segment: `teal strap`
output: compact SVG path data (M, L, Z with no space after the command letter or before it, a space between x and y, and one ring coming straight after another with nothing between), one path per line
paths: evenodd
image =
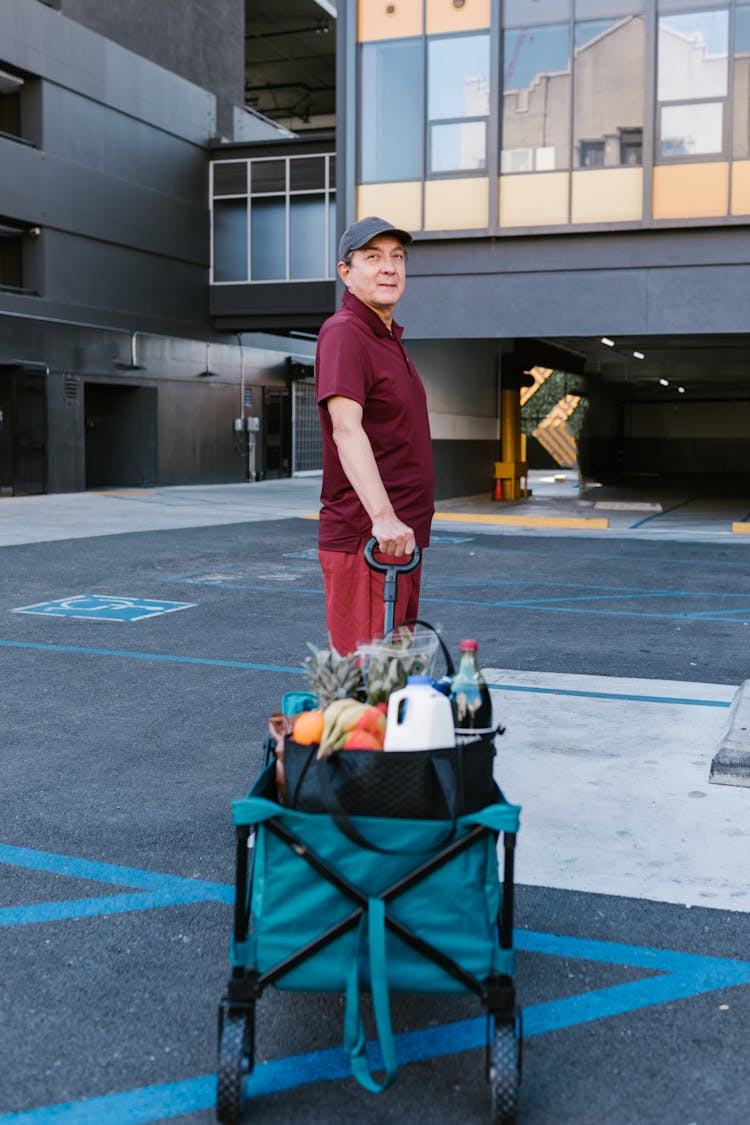
M391 1023L386 964L385 908L383 899L369 899L367 918L362 918L358 930L354 954L347 976L344 1027L344 1046L349 1057L353 1075L362 1087L372 1093L381 1093L393 1083L397 1074L395 1048ZM360 1007L359 962L366 941L369 948L370 981L377 1034L383 1060L385 1075L382 1083L376 1082L371 1075L366 1056L366 1040Z

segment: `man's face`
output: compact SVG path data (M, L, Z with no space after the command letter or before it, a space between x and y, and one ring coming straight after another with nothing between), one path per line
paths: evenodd
M393 309L403 294L405 283L406 252L402 244L397 238L383 234L375 237L362 248L353 252L350 267L343 262L338 265L339 275L350 292L380 315L389 320Z

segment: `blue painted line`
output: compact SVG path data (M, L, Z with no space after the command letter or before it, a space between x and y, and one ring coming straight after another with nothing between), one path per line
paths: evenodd
M0 647L5 647L63 652L88 655L106 656L163 662L169 662L207 666L227 667L248 670L299 675L303 674L303 669L299 667L284 666L238 661L172 655L122 650L114 650L44 643L0 640Z
M630 529L636 529L652 521L660 518L667 514L683 507L693 502L692 498L680 502L672 506L650 516L645 517L637 522L630 525Z
M0 640L0 647L17 647L34 650L57 651L88 655L101 655L128 658L237 668L244 670L275 672L287 674L304 675L304 670L300 668L203 658L98 649L42 643ZM708 706L729 707L728 701L700 700L678 697L664 697L576 690L557 688L534 687L514 684L493 684L488 685L497 690L567 695L586 698L625 699L633 701Z
M730 708L731 701L710 700L682 697L654 696L625 693L583 691L551 687L541 687L512 684L488 683L488 687L494 690L559 695L586 698L593 698L664 704Z
M580 615L663 620L687 620L692 616L688 613L674 613L640 612L629 610L603 610L554 605L536 605L532 602L512 601L479 601L467 599L454 598L444 597L421 597L420 602L438 602L442 604L450 604L465 605L486 608L506 608L555 613L566 613ZM740 619L706 616L700 619L707 621L715 620L730 623L744 624Z
M516 935L516 945L519 950L651 969L659 975L524 1008L524 1038L532 1037L718 990L750 984L750 963L685 954L674 951L573 938L520 930ZM103 1096L0 1115L0 1125L100 1125L146 1125L178 1116L212 1109L215 1104L216 1076L205 1076ZM248 1084L248 1098L257 1098L314 1083L351 1079L347 1058L341 1048L330 1048L258 1064ZM443 1057L483 1047L486 1035L486 1019L481 1017L400 1034L395 1037L399 1065ZM382 1063L376 1043L367 1043L370 1065L376 1069Z
M0 845L0 864L47 872L54 874L130 888L140 888L139 893L111 895L4 907L0 908L0 927L35 924L189 904L213 902L231 905L234 900L234 886L156 873L7 845Z

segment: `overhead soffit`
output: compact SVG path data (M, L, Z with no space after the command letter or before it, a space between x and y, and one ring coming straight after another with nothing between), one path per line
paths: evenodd
M246 56L245 103L273 120L285 122L294 119L314 124L316 119L332 117L335 113L335 58L336 20L332 13L336 5L329 0L246 0Z

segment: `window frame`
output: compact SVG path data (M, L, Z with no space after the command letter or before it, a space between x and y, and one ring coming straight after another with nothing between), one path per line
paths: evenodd
M329 263L331 273L323 276L298 278L291 275L291 200L306 196L322 196L324 211L322 260L327 263L330 257L331 229L335 223L331 205L336 203L335 177L332 173L336 158L336 152L294 153L257 157L230 158L211 161L209 168L210 244L209 282L211 286L278 284L330 281L335 278L335 264ZM252 199L275 199L284 199L284 276L279 278L252 278ZM247 222L246 269L244 278L219 281L215 279L215 226L214 213L215 203L232 199L245 201ZM324 183L322 187L291 189L291 161L322 160L324 164ZM269 162L284 163L284 188L253 193L252 165ZM245 185L245 192L215 193L215 167L232 163L246 165Z

